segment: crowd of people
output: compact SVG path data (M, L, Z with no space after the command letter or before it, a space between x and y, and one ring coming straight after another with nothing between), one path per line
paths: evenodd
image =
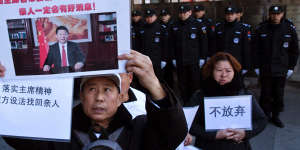
M280 5L274 5L269 8L269 18L254 27L243 22L243 8L232 5L226 7L224 11L225 16L223 20L216 22L206 17L205 7L201 5L196 5L192 8L189 4L179 5L178 14L172 14L166 9L162 9L159 15L155 10L149 8L145 9L144 15L138 10L133 11L132 16L132 47L142 53L149 56L154 63L155 72L160 79L164 79L173 89L178 89L182 104L185 106L189 103L193 94L200 88L205 88L203 73L203 65L213 56L219 52L225 52L231 54L241 65L242 69L238 72L241 76L242 83L247 72L251 70L255 71L259 78L259 82L261 86L261 92L259 100L259 104L270 121L280 128L285 127L279 116L284 107L284 90L286 79L292 74L297 62L299 52L298 39L294 24L289 20L285 18L284 8Z
M249 25L241 22L242 9L231 6L226 7L224 21L216 23L205 17L205 8L199 4L193 8L185 4L178 7L178 17L171 16L170 12L166 9L162 9L159 16L154 9L146 9L144 15L138 10L132 11L132 52L118 56L118 60L127 60L126 69L128 73L101 75L90 77L82 77L80 85L80 97L81 103L73 108L71 139L70 143L28 140L5 137L7 143L17 150L27 149L38 150L87 150L91 149L140 150L174 150L182 141L186 145L190 145L194 141L196 147L206 150L226 150L230 149L251 150L249 139L255 136L264 130L268 120L280 127L284 127L278 116L283 110L284 85L287 77L293 70L296 64L299 53L297 34L293 23L284 18L284 11L282 6L278 5L271 6L269 10L269 19L259 24L255 30ZM261 96L258 102L254 96L252 96L251 111L252 130L230 128L213 131L205 131L204 102L204 97L254 95L244 87L243 81L245 73L251 69L255 70L259 76L261 87ZM183 110L182 105L187 107L200 105L189 131L187 125ZM0 64L0 77L5 76L5 67ZM179 93L173 91L178 85ZM177 77L177 84L173 81Z

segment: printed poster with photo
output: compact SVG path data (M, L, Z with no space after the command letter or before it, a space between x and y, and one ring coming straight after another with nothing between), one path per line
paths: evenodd
M20 79L60 77L71 77L91 75L111 73L125 72L125 61L118 61L117 56L124 53L129 53L130 49L130 0L103 0L99 1L95 0L43 0L39 1L3 1L0 5L2 14L11 14L0 16L0 31L2 42L2 48L0 58L1 63L7 68L5 79Z

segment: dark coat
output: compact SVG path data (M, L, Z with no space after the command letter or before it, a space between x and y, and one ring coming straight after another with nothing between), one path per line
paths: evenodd
M237 59L241 64L244 70L245 69L250 69L251 65L251 53L250 49L251 49L250 45L251 37L251 32L247 29L250 29L246 27L241 23L236 21L231 23L224 21L226 22L221 22L216 24L215 32L216 36L216 44L215 42L216 48L216 52L220 51L229 53Z
M293 70L296 64L297 64L297 60L299 55L299 50L297 32L296 34L295 26L290 22L284 19L283 19L281 23L277 25L269 23L271 21L266 21L260 24L256 31L256 41L255 39L256 47L256 68L260 68L260 72L261 76L285 77L288 70Z
M204 97L219 96L225 96L248 95L253 95L242 88L242 86L239 77L236 76L231 83L221 86L213 79L208 79L203 82L203 89L196 92L191 99L192 105L200 105L196 115L191 128L190 133L196 137L196 141L195 145L198 147L203 148L203 150L250 150L251 148L249 143L249 139L263 131L267 123L266 117L265 116L259 105L258 105L254 96L252 98L252 131L246 131L246 136L242 143L236 143L231 140L216 140L216 132L205 132L204 105Z
M207 40L206 31L203 29L204 27L196 21L196 19L190 16L187 20L183 21L179 20L175 22L171 30L171 39L170 46L173 50L175 52L175 56L177 63L178 66L183 65L189 65L198 64L200 58L205 59L207 55Z
M149 96L147 98L146 104L147 116L143 115L139 116L132 120L131 115L123 105L120 106L112 121L107 129L105 129L100 138L104 135L108 136L120 127L124 127L124 128L116 142L121 146L123 150L174 150L184 139L187 133L187 127L185 117L182 108L173 92L172 92L166 88L167 96L163 100L155 102L161 108L159 109L153 105ZM83 146L75 134L75 131L80 131L89 134L92 141L97 140L91 129L91 121L84 113L80 104L73 109L72 122L72 128L71 143L55 142L44 142L28 140L5 139L10 145L18 150L81 150Z
M175 59L174 53L170 47L170 45L172 42L170 36L171 28L174 23L174 21L171 17L168 23L163 23L165 22L160 21L160 23L163 29L162 38L163 43L162 44L162 60L167 61L165 62L169 62L173 60L174 59Z
M62 59L60 52L59 45L60 44L56 43L52 45L51 45L49 50L48 55L45 61L44 65L48 65L50 66L54 65L54 68L50 68L53 73L61 73L61 66L62 62L61 57ZM85 61L85 56L76 43L69 41L67 43L67 55L69 63L70 68L74 68L74 66L77 62L81 62L84 63Z
M213 19L207 18L205 16L201 18L198 18L196 19L199 23L204 25L205 29L205 30L207 33L208 45L208 49L207 56L210 57L215 53L215 50L216 44L214 43L215 39L215 25L212 20Z
M135 50L139 51L140 45L139 41L138 40L138 35L140 30L142 30L145 24L144 20L141 19L140 21L136 23L132 21L131 30L131 47L134 51Z

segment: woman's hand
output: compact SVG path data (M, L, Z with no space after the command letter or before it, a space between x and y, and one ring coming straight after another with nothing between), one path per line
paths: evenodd
M188 133L186 137L184 142L184 146L190 145L192 143L193 137Z
M235 142L239 143L243 141L246 135L246 133L244 129L228 129L235 134L231 135L233 136L229 136L225 139L232 140L236 141Z
M232 133L232 129L222 129L224 130L219 130L216 135L216 139L218 140L223 139L227 139L227 137L229 137L235 134L234 133L233 131Z

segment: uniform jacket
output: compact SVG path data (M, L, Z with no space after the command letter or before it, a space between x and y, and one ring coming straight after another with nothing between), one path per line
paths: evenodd
M149 56L153 63L153 65L155 68L158 64L160 68L160 66L162 58L162 43L163 29L161 25L160 25L158 21L156 21L151 24L145 24L143 30L142 28L139 32L139 37L140 48L138 48L142 54Z
M60 44L56 43L52 45L51 45L49 50L48 55L45 61L44 65L48 65L50 66L54 65L54 68L50 68L53 73L60 73L62 67L61 66L62 62L61 57L62 59L60 52L59 45ZM69 41L67 43L67 55L70 67L73 68L76 63L80 62L84 63L85 61L85 56L76 43Z
M256 41L255 39L256 47L256 68L260 68L261 74L263 76L286 76L286 72L290 69L293 70L297 62L298 57L299 53L298 39L295 27L292 23L283 19L281 23L277 25L269 23L271 21L267 21L260 24L256 31Z
M147 116L143 115L139 116L132 120L131 116L123 104L119 107L115 115L108 128L102 132L100 138L108 136L121 127L125 127L124 128L116 142L121 146L123 150L174 150L184 139L187 133L187 127L185 117L182 108L179 103L177 98L173 92L166 88L167 96L162 100L154 103L161 107L159 108L151 103L151 99L148 95L146 104ZM81 105L77 105L73 110L72 120L71 143L55 142L44 142L28 140L5 139L9 144L17 150L81 150L83 146L82 142L77 137L75 133L79 131L90 135L91 141L97 140L96 136L92 132L91 121L84 113Z
M216 52L221 51L229 53L235 57L242 65L243 69L249 69L251 65L251 54L250 49L251 49L250 45L251 37L251 32L241 23L236 21L231 23L224 21L226 22L221 22L216 24L215 35L216 33L216 44L215 42L216 48Z
M140 45L138 41L138 36L140 29L141 31L144 26L145 24L146 23L142 20L140 20L140 21L136 23L132 21L131 30L131 46L133 50L138 50L136 51L140 50L138 49L140 46Z
M162 42L163 40L162 47L162 60L167 61L165 62L169 62L173 59L175 59L174 54L174 53L170 47L170 43L172 43L170 36L171 28L174 23L174 21L171 17L168 23L165 23L161 21L160 23L162 27L163 31L162 36Z
M191 127L190 132L192 135L196 136L196 141L195 146L202 148L205 150L250 150L251 148L249 143L249 139L262 132L265 127L267 123L266 117L265 117L264 113L258 104L253 95L252 100L252 131L246 131L246 136L242 143L238 144L231 140L216 140L215 138L217 132L205 132L204 107L204 97L227 96L248 95L252 95L252 94L243 89L241 83L241 79L236 74L232 82L227 84L223 86L219 85L214 79L210 78L203 81L203 88L195 93L191 99L191 105L199 105L199 108L197 112L194 120Z
M205 31L207 32L208 46L208 51L207 56L210 57L215 53L215 48L216 46L214 42L215 40L215 25L212 20L213 19L206 18L205 16L201 18L198 18L196 19L199 23L204 25L206 30Z
M189 17L187 20L183 21L180 20L175 23L174 24L171 30L171 38L170 47L174 50L177 63L177 64L181 65L185 65L198 64L199 59L202 58L206 58L207 54L207 48L208 50L207 43L207 39L205 26L203 26L196 21L193 17Z

